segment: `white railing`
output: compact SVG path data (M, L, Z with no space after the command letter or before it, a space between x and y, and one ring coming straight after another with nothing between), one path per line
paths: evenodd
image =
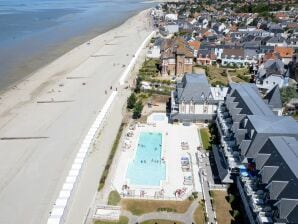
M74 160L71 168L66 178L62 188L58 197L54 204L50 213L51 214L48 219L47 224L61 224L65 222L68 211L77 187L86 157L88 152L91 148L95 140L98 133L102 126L102 124L111 106L117 95L117 91L113 91L100 112L93 123L84 139L76 156Z

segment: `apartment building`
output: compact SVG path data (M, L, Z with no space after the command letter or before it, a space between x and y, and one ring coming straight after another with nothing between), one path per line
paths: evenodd
M269 101L262 98L259 94L256 86L252 84L235 84L231 83L229 87L225 100L218 107L216 122L221 139L221 147L213 147L213 152L221 181L225 183L235 182L239 190L246 216L249 223L298 223L298 193L297 189L298 177L298 124L292 117L280 116L276 115L268 103Z

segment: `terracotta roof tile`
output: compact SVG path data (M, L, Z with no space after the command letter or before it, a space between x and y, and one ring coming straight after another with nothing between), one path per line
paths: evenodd
M292 57L294 52L293 49L294 48L286 47L275 47L275 52L278 53L279 53L280 57L283 58L290 58Z
M195 50L198 50L200 47L200 42L198 41L192 41L188 43L190 47L191 47Z

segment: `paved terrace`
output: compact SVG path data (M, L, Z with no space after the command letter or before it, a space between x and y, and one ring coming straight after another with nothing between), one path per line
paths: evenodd
M139 186L130 186L131 190L135 190L135 197L139 197L142 190L146 192L144 199L153 199L156 191L164 189L164 199L181 199L179 198L175 198L174 193L177 189L187 188L187 192L190 193L193 191L202 192L199 178L197 174L198 172L198 168L195 164L193 171L194 185L184 185L183 183L185 175L192 175L192 172L183 172L181 168L181 156L186 155L190 155L192 165L196 163L196 159L195 152L201 153L196 148L201 145L198 136L197 128L195 125L191 126L175 125L161 122L155 126L151 125L137 125L136 129L134 132L134 136L130 138L132 147L129 149L122 149L121 153L116 169L112 184L114 188L116 188L118 192L122 192L122 186L128 183L126 177L126 172L129 162L133 160L135 151L138 143L138 137L141 132L159 132L163 134L163 149L162 155L166 162L166 180L162 182L161 187ZM188 142L189 146L189 150L182 150L181 146L181 142ZM186 193L183 199L188 195ZM120 144L121 147L124 144Z

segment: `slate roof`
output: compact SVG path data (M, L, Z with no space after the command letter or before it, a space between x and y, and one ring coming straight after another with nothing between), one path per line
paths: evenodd
M286 39L282 37L278 36L277 38L276 36L271 38L267 41L267 43L271 43L275 44L276 43L281 43L286 42Z
M274 136L269 138L275 147L276 149L282 157L293 173L296 177L297 179L298 177L298 141L293 137L278 136Z
M242 113L248 114L263 115L269 116L273 115L273 113L260 96L257 88L254 84L244 83L239 84L235 83L229 83L230 87L235 90L232 95L234 98L234 96L239 97L237 100L241 105L243 109Z
M211 54L211 50L209 49L199 49L198 52L198 56L201 55L202 55L203 59L204 58L208 55L210 58Z
M281 223L288 221L288 223L297 223L298 205L298 200L296 199L292 199L282 198L282 199L275 203L274 206L276 206L278 208L279 212L279 217L281 217L285 221Z
M231 49L225 48L223 51L222 56L223 54L222 58L223 57L227 56L229 58L233 56L239 58L239 57L244 58L244 49Z
M221 181L222 181L227 177L229 173L228 172L228 165L224 156L218 147L219 146L213 145L212 146L212 150L215 160L218 173L218 177L219 176Z
M266 115L267 116L261 115L249 115L247 116L250 122L258 133L273 134L277 134L281 135L286 134L284 135L291 134L296 134L298 137L298 124L293 118L288 116Z
M252 49L244 49L244 56L249 58L253 58L253 57L257 58L258 55L257 54L256 50Z
M278 85L277 85L271 89L265 96L264 98L272 108L282 108L282 104L281 100L280 91Z
M214 100L213 96L212 95L210 86L206 77L204 74L186 74L181 81L177 83L177 89L176 87L177 96L177 100L180 104L183 101L189 102L190 101L197 102L201 102L207 100Z
M268 76L273 74L278 75L285 75L286 71L284 67L284 63L279 59L268 59L259 70L258 74L261 78L262 77L266 75Z

